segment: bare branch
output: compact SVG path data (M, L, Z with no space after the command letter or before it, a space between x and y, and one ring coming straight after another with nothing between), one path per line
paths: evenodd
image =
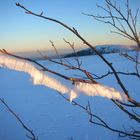
M64 42L68 44L70 48L72 48L73 51L76 56L75 60L76 60L78 67L79 69L81 66L82 62L79 61L79 58L77 53L74 47L74 43L71 43L64 38L63 37Z
M95 52L101 59L110 69L111 71L106 74L95 78L102 78L111 74L115 76L116 80L128 99L128 103L123 103L116 100L112 100L115 105L116 105L132 119L133 119L137 122L140 123L140 119L138 115L134 112L130 111L128 107L140 107L140 103L133 99L129 94L128 90L127 90L119 76L119 74L128 75L135 75L139 76L138 65L138 56L135 60L136 64L136 72L132 73L117 72L112 63L109 62L101 53L96 50L96 48L83 38L80 34L74 27L70 27L64 23L58 20L44 16L43 12L37 14L29 10L23 6L18 3L16 5L21 8L24 9L27 14L36 16L56 23L62 26L67 29L75 35L85 44ZM105 16L96 16L88 14L88 16L95 18L95 19L104 23L109 24L114 27L117 31L113 31L113 32L123 36L136 42L140 48L140 42L136 27L137 23L138 12L137 11L135 16L132 15L131 10L129 7L129 1L127 0L127 5L126 3L127 11L127 16L125 16L122 12L120 7L115 4L117 3L112 3L111 0L105 0L107 7L107 8L101 7L103 6L98 5L98 7L104 10L109 15ZM71 81L73 83L77 82L77 81L95 84L97 83L93 75L87 71L81 68L81 64L80 63L77 55L76 59L78 66L76 67L68 64L61 61L59 62L52 60L46 59L48 60L63 66L74 70L76 69L83 72L83 74L85 74L88 79L86 80L82 78L78 78L66 76L57 72L51 70L45 67L32 59L24 58L10 54L5 50L0 51L4 53L18 58L27 60L34 63L39 66L42 70L47 71L67 80ZM140 139L140 135L138 134L136 130L134 130L131 132L126 131L126 130L122 131L114 129L111 127L103 120L99 117L92 113L92 109L91 108L90 103L88 103L87 107L82 106L80 105L76 102L72 101L72 104L80 107L86 111L90 118L90 122L97 125L104 127L114 132L116 132L121 136L127 136L131 138L135 138ZM74 46L74 42L73 44L65 40L64 40L73 50L76 53ZM123 23L123 22L128 26L131 32L131 33L127 32L127 27L126 29ZM57 55L59 55L52 41L50 41L52 46L53 46ZM115 14L120 16L116 16L113 14L114 10L117 14ZM64 97L66 96L60 95L63 96L67 101L69 100Z
M59 54L59 53L54 44L50 39L51 46L53 47L56 54L61 63L63 62L60 55Z
M34 140L38 140L38 138L32 130L25 124L22 120L10 107L5 101L4 99L0 98L0 101L8 110L16 119L22 126L29 134L26 135L29 139Z
M125 72L117 71L117 75L118 74L129 76L135 76L139 78L140 78L139 74L136 72ZM93 79L102 79L110 75L113 75L113 72L108 71L108 72L102 75L95 78Z
M108 14L105 16L96 15L88 14L83 13L84 15L93 17L94 19L104 23L106 24L110 24L112 26L119 31L117 33L117 31L113 33L116 33L123 36L124 37L125 37L132 40L138 44L138 45L140 49L140 40L137 28L137 21L138 13L139 9L136 10L136 12L135 16L133 16L131 10L129 6L129 0L126 1L126 6L127 16L124 15L120 8L120 6L118 7L117 8L116 3L112 3L111 0L105 0L106 6L107 6L106 8L100 5L97 5L97 7L101 9ZM130 28L131 34L128 32L127 31L129 27L129 30ZM117 25L117 21L120 25L120 27L118 26ZM128 27L127 29L127 27L124 26L124 22ZM115 15L116 12L116 15L119 15L117 16L115 16Z
M30 15L32 15L48 20L52 21L61 25L70 31L74 34L85 44L95 52L103 61L103 63L104 61L106 65L108 65L113 72L115 77L118 82L120 86L123 90L125 94L126 94L129 99L130 97L128 91L125 87L121 81L121 80L117 74L115 69L109 61L108 62L106 58L105 60L105 57L101 54L88 42L79 34L75 28L71 28L65 24L59 21L58 20L43 16L39 16L41 15L39 14L34 13L27 9L23 6L18 3L16 5L21 8L28 12L29 12L33 13Z
M136 51L137 54L135 58L131 56L127 53L120 53L120 55L128 59L133 62L138 63L136 64L140 64L140 61L138 59L138 51Z
M72 101L71 104L80 108L85 111L86 111L86 112L89 116L90 117L89 121L90 123L98 125L110 130L111 131L116 132L114 133L118 133L119 136L130 137L131 137L135 138L140 139L140 134L138 133L131 132L127 132L115 129L111 127L100 117L92 113L91 108L91 106L89 102L88 101L88 105L85 107L77 102L76 101ZM57 93L67 101L70 102L70 100L66 97L60 93L59 92ZM94 122L93 120L94 118Z
M42 55L40 51L39 53L40 53L42 57L43 58L44 58L49 61L56 64L66 67L68 69L74 70L78 70L84 74L84 76L85 74L87 78L84 78L83 78L83 76L81 80L80 79L76 78L79 79L75 81L79 81L78 80L83 81L82 80L82 79L87 79L88 78L89 79L94 83L98 83L93 79L98 79L98 76L80 67L73 66L73 65L68 63L68 64L63 62L59 62L49 58L50 57L46 57ZM44 69L41 70L46 71ZM73 77L72 79L74 79ZM97 78L94 78L95 77Z
M89 14L82 12L82 14L90 17L101 19L111 19L113 17L114 19L118 19L123 20L123 18L112 15L112 17L110 15L108 16L95 15Z
M53 74L58 76L64 79L72 82L73 83L77 82L90 83L94 84L97 83L93 78L92 81L82 79L70 77L55 71L49 69L38 62L32 59L28 58L15 55L10 53L5 50L0 50L0 52L14 57L19 59L26 60L35 64L41 68L42 68L42 71L46 71ZM58 64L65 66L70 67L69 65L62 63L57 62L52 60L48 58L48 60L49 60ZM87 72L90 76L90 73L89 73L85 70L78 68L72 66L72 68L74 68L75 70L75 68L81 71L87 75Z
M140 122L140 120L139 116L136 115L132 113L122 106L118 101L112 100L119 108L129 115L130 118L136 120L139 124Z

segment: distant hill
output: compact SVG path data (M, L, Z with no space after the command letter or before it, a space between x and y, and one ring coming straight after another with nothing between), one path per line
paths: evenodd
M103 54L118 53L132 51L136 49L138 47L136 46L132 46L134 45L129 46L121 45L97 45L99 46L95 46L96 50L102 54ZM80 56L95 55L97 54L90 48L87 49L84 49L77 52L77 55ZM71 57L75 57L76 55L75 53L71 53L66 55L65 54L64 58Z

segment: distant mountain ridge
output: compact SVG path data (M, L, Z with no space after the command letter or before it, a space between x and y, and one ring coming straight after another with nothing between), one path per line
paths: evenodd
M132 51L137 49L137 46L133 45L129 46L123 45L98 45L94 47L96 48L96 50L102 54L103 54L118 53ZM86 49L84 49L77 52L77 54L73 53L68 54L64 56L64 58L71 57L75 57L76 55L81 56L92 55L96 55L96 53L90 48Z

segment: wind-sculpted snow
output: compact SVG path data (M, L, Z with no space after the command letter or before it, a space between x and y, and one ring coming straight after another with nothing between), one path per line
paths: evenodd
M100 84L90 84L86 83L76 82L74 86L71 89L69 86L54 78L49 76L47 73L40 70L33 65L34 64L26 60L24 60L10 56L6 54L0 54L0 66L3 67L10 69L27 73L30 75L35 85L43 85L47 87L51 88L63 94L69 94L71 102L75 97L76 99L81 92L89 96L100 96L112 99L124 100L124 96L122 96L122 94L114 89Z

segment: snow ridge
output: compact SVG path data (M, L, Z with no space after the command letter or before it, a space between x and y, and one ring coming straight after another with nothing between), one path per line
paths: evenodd
M68 87L68 85L66 85L60 81L52 77L51 77L44 72L35 67L33 64L26 60L24 60L10 56L6 54L0 54L0 66L6 68L27 73L30 75L33 81L33 84L38 85L43 85L47 87L51 88L63 94L69 94L70 98L70 102L71 101L75 98L77 98L80 93L82 92L86 95L91 96L100 96L105 97L109 99L114 99L121 100L121 101L125 99L125 97L119 92L112 88L99 84L93 84L78 82L77 81L73 87L73 88Z

